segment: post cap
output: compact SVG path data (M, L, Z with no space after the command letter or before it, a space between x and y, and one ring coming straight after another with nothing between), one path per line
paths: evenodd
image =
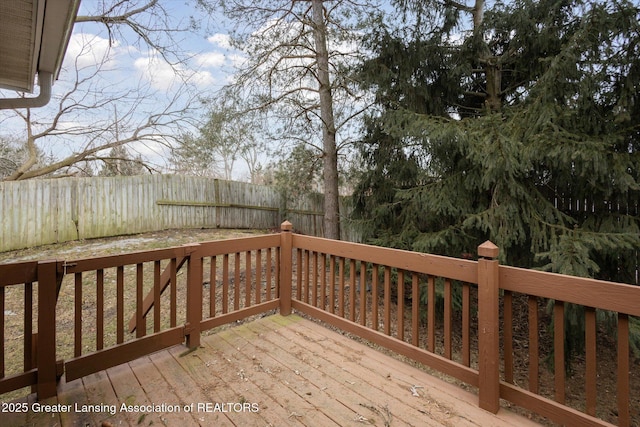
M287 220L285 220L281 225L281 231L290 231L294 228L293 227L292 223Z
M482 244L478 246L478 256L484 258L489 258L494 259L498 257L499 253L499 248L495 244L488 240Z

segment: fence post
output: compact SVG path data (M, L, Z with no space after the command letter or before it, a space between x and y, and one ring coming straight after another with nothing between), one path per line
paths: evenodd
M55 396L57 392L56 384L57 380L56 353L56 307L58 288L62 278L62 273L58 267L59 262L51 260L38 262L37 272L38 276L38 323L36 348L37 378L37 399L44 399Z
M280 244L280 267L279 290L280 303L279 307L281 315L288 316L291 312L292 284L292 231L293 227L291 223L285 220L281 225Z
M499 345L499 263L497 259L499 251L498 247L489 240L478 247L478 335L479 363L479 406L483 409L495 413L499 410L499 379L500 350Z
M184 245L188 259L187 278L187 298L185 334L186 336L186 346L192 349L200 346L200 325L202 318L203 273L202 268L202 257L199 250L200 244L189 244Z

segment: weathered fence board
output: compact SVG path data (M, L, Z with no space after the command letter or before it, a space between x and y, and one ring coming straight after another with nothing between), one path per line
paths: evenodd
M133 176L46 179L17 182L0 182L0 252L4 251L74 240L131 234L177 228L277 228L284 218L292 221L300 233L323 236L323 201L321 195L312 195L287 203L276 189L271 187L208 178L173 175Z

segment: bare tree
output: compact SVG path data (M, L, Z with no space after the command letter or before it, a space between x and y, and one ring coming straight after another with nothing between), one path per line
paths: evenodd
M77 57L72 70L68 69L66 75L74 77L74 81L61 83L59 87L68 84L63 94L54 96L53 106L44 110L14 110L13 114L23 121L26 133L25 149L28 154L22 163L11 173L4 177L6 181L30 179L56 173L71 174L76 166L82 168L84 163L105 160L110 149L132 143L147 144L151 146L170 145L181 128L187 126L191 108L184 92L175 92L160 109L154 100L154 92L150 86L141 82L136 86L127 85L125 89L118 89L118 82L105 76L110 73L115 74L109 67L108 53L95 64L81 65L81 54ZM51 147L55 146L57 160L45 165L38 163L41 147ZM121 106L120 114L115 121L111 112L114 102ZM90 50L88 42L84 48Z
M77 16L75 23L98 23L104 25L108 31L110 43L114 43L118 40L128 39L127 30L131 31L136 45L154 50L168 63L175 65L182 62L186 59L184 49L180 49L181 36L187 32L196 29L197 21L192 18L187 22L175 22L165 5L171 2L156 0L112 0L108 1L95 2L95 9L87 14Z
M112 0L88 4L96 10L77 16L76 23L101 23L108 32L108 49L90 65L85 64L87 56L97 55L89 40L84 41L81 51L71 66L66 61L63 71L64 78L59 81L55 88L64 87L64 93L52 96L53 102L43 110L13 110L13 117L23 121L26 135L24 151L28 153L23 162L4 175L3 180L20 180L55 174L59 176L87 169L87 163L106 159L111 149L135 143L139 149L144 143L149 147L170 146L175 137L190 126L190 119L197 103L193 102L194 97L187 93L189 74L182 72L180 65L188 59L179 48L182 34L195 28L193 22L176 22L166 8L169 3L156 0ZM158 94L150 85L141 81L131 84L131 76L119 77L110 64L111 48L124 41L144 47L172 66L180 88L169 94ZM41 150L54 151L56 160L44 165L38 161ZM109 111L115 103L121 107L120 115L115 120ZM155 165L145 164L146 169L152 170Z
M238 106L233 99L227 102L223 101L211 108L206 117L206 122L201 126L197 135L186 134L180 139L172 154L172 163L177 170L197 175L220 177L228 180L232 179L237 160L243 159L251 177L253 178L259 166L259 156L263 151L264 144L256 138L257 129L260 125L255 119L254 115L249 113L240 114L237 110Z
M237 0L222 2L223 10L237 24L233 33L234 44L247 54L247 60L235 77L235 81L228 88L246 99L250 109L268 112L273 120L272 131L277 139L301 142L317 149L323 162L323 178L325 202L324 213L324 235L336 239L340 238L338 160L339 148L347 139L338 140L337 134L350 124L355 117L367 107L364 94L359 93L349 80L348 63L362 56L358 28L364 21L375 17L376 6L373 2L348 0L327 1L319 0L296 1L290 0L273 0L262 2Z

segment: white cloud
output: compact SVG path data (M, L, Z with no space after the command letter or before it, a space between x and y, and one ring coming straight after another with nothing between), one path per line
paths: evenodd
M216 80L210 72L206 71L191 71L189 74L188 79L198 87L200 88L210 86L215 84Z
M111 41L96 35L85 33L74 33L70 38L64 61L70 64L76 62L78 68L82 68L96 66L101 63L105 63L112 67L115 63L115 56L119 45L117 41Z
M170 65L160 60L154 55L150 55L141 57L135 60L134 65L135 69L140 73L144 80L148 81L156 89L168 90L171 86L173 82L177 77L175 72Z
M143 78L151 84L155 89L167 91L171 89L175 84L179 84L183 81L187 81L201 88L213 85L215 82L213 75L207 71L190 70L181 65L176 65L172 66L159 57L158 52L152 52L146 56L143 56L135 60L134 65L135 69L141 74Z
M232 54L227 57L230 63L233 67L239 68L244 65L247 60L247 56L240 54Z
M217 33L207 38L208 43L202 51L192 56L189 64L181 64L179 68L171 67L158 61L151 63L155 58L150 55L147 62L141 58L136 61L136 68L157 88L165 89L175 81L178 75L184 80L186 80L200 88L210 88L214 86L221 86L229 83L231 70L237 68L247 60L244 54L232 47L229 34Z
M212 44L216 45L221 48L226 49L230 49L231 47L230 36L227 34L218 33L211 36L206 39Z
M221 67L225 65L226 61L226 57L224 54L217 52L207 52L194 57L197 64L204 67L215 68Z
M207 68L220 68L229 67L236 68L247 60L240 51L232 47L230 37L228 34L217 33L207 38L207 40L214 50L206 51L195 56L194 60L197 65Z

